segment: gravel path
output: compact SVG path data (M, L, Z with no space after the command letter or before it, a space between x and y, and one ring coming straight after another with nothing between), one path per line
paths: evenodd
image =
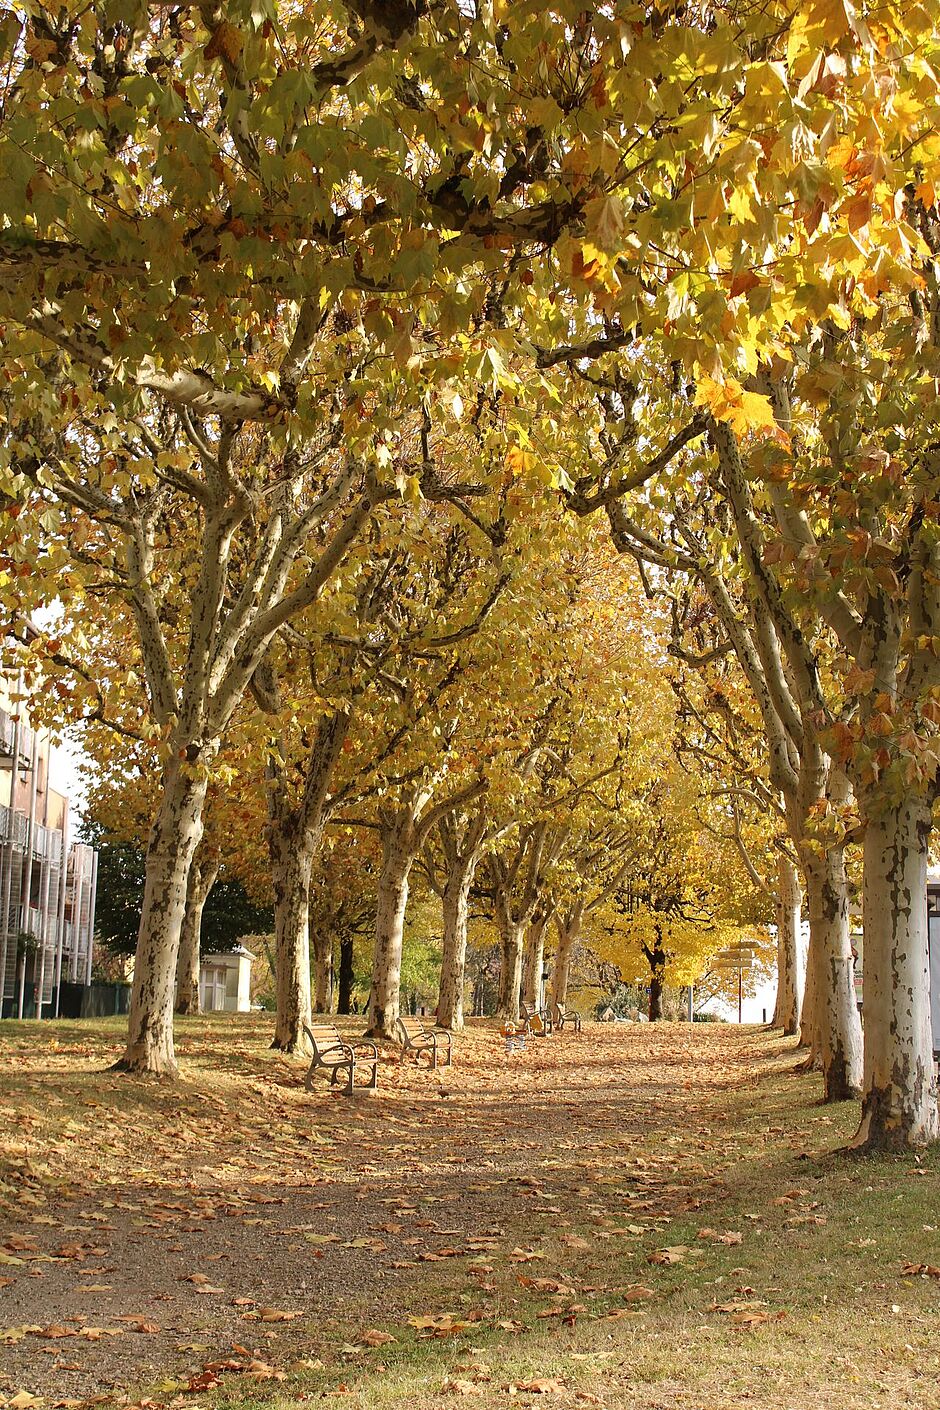
M237 1354L276 1369L315 1354L325 1327L351 1337L427 1303L429 1288L477 1288L499 1260L534 1264L540 1276L562 1271L571 1247L600 1252L626 1210L652 1231L677 1212L708 1207L721 1192L715 1170L709 1102L751 1071L748 1039L670 1025L656 1030L590 1027L581 1039L561 1034L506 1062L493 1028L473 1028L461 1039L454 1067L437 1074L383 1061L378 1093L348 1100L327 1091L303 1092L299 1067L265 1051L255 1022L238 1030L237 1052L220 1026L193 1025L185 1084L149 1084L100 1072L100 1052L64 1043L53 1054L24 1040L6 1051L17 1078L0 1114L17 1113L18 1131L6 1150L5 1202L0 1211L0 1390L43 1396L48 1405L193 1378L212 1357ZM564 1232L587 1223L597 1231L590 1241Z

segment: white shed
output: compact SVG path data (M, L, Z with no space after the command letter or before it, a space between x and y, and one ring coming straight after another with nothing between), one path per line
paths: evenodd
M255 956L243 946L238 946L232 951L204 956L201 961L200 982L200 999L202 1012L251 1012L250 985L251 967Z

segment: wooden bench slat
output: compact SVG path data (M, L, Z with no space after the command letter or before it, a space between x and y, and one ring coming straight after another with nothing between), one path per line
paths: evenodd
M448 1030L428 1025L422 1018L400 1015L396 1023L402 1038L402 1060L407 1052L413 1053L417 1063L422 1053L430 1054L432 1068L437 1069L439 1048L445 1052L445 1065L452 1065L452 1037Z
M319 1069L330 1071L330 1084L334 1084L340 1071L347 1071L346 1095L352 1094L357 1065L371 1070L371 1077L367 1087L373 1091L377 1086L377 1051L374 1044L363 1041L347 1044L334 1024L320 1022L311 1024L304 1024L305 1031L313 1046L314 1052L304 1083L308 1090L312 1089L313 1074ZM358 1054L354 1051L356 1047L368 1047L371 1051L369 1055Z

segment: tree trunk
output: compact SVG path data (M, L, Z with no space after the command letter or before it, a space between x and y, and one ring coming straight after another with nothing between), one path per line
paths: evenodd
M566 1003L572 957L581 926L581 914L578 910L564 919L556 918L557 943L552 976L552 1001L563 1009Z
M208 784L203 767L195 773L181 761L173 758L164 772L162 798L148 844L145 885L129 1015L127 1047L115 1068L135 1072L177 1075L173 1038L173 1012L177 960L189 872L202 832L202 811Z
M311 1048L303 1027L311 1021L309 909L309 894L312 865L320 846L327 807L329 785L349 729L350 715L344 710L321 716L309 754L302 796L294 803L286 780L284 751L280 744L267 765L269 840L275 907L276 952L276 1025L272 1047L292 1053L308 1054Z
M409 875L414 855L403 842L400 829L394 827L383 835L383 861L378 883L376 928L372 979L368 1015L368 1033L370 1037L396 1039L396 1026L400 1011L400 977L403 941L403 928L409 888Z
M664 1016L663 1004L665 967L667 958L663 945L660 925L655 924L655 945L651 948L644 943L642 949L651 969L648 1016L650 1022L661 1021Z
M544 963L544 951L545 933L549 916L540 912L530 921L525 934L522 988L524 1001L530 1010L535 1010L541 1007L542 996L542 983L541 979Z
M312 938L313 967L314 971L314 987L313 1006L315 1012L323 1014L331 1012L333 983L333 945L332 936L320 930L315 933Z
M310 873L316 849L290 822L283 820L279 823L272 822L269 829L269 847L274 898L276 953L276 1024L272 1047L290 1053L307 1055L311 1049L303 1027L311 1022L310 963L308 926Z
M813 855L804 859L804 873L807 884L811 937L810 954L814 969L814 1027L824 1079L825 1101L837 1101L857 1098L861 1093L862 1070L862 1035L855 994L843 850L833 845L823 858Z
M439 1026L457 1031L464 1028L463 1002L464 998L469 893L472 882L474 867L469 865L450 871L442 898L443 928L442 963L437 1016Z
M497 998L497 1017L517 1021L519 1017L519 1005L522 971L524 926L505 914L498 916L501 940L501 959Z
M180 1015L196 1015L201 1012L200 993L200 949L201 925L204 900L198 902L193 894L193 882L195 867L191 870L186 905L180 935L180 944L177 962L175 1012Z
M809 1050L804 1064L806 1068L818 1066L819 1039L816 994L816 969L815 946L812 932L810 932L806 961L806 969L800 1027L800 1045Z
M649 1006L648 1015L650 1022L660 1021L664 1018L663 1002L664 982L663 973L664 959L652 965L649 992Z
M863 956L865 1030L864 1090L861 1123L851 1145L862 1150L902 1150L936 1141L940 1135L937 1098L934 1092L926 911L926 878L931 818L929 804L912 799L867 821L864 843Z
M198 851L189 872L185 910L182 925L176 975L176 1012L181 1015L200 1014L201 928L204 908L218 873L218 862L200 862Z
M340 952L338 978L337 1014L347 1015L351 1012L352 992L354 976L354 937L350 934L340 937Z
M787 1036L796 1036L800 1031L803 986L800 955L802 891L798 871L792 859L781 851L778 857L777 959L778 982L773 1027L782 1029Z

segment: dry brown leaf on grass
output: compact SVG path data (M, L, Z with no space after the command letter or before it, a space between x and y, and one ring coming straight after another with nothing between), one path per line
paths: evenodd
M757 1311L749 1312L739 1312L732 1315L731 1320L733 1325L750 1328L772 1321L779 1321L785 1319L788 1315L787 1311L782 1309L774 1313Z
M766 1303L758 1299L750 1300L734 1299L724 1304L714 1304L711 1310L717 1311L728 1315L732 1324L739 1327L751 1329L769 1322L783 1320L789 1315L785 1309L774 1311L769 1310Z
M621 1295L625 1302L639 1302L655 1298L657 1295L654 1290L643 1285L635 1284L624 1289Z
M481 1387L473 1382L460 1378L445 1380L442 1386L442 1393L451 1393L466 1396L481 1396L485 1393Z
M526 1250L516 1246L511 1252L509 1256L511 1262L522 1263L544 1259L546 1256L544 1252L535 1250Z
M510 1395L520 1392L531 1394L564 1394L568 1388L564 1382L558 1378L542 1378L510 1385L507 1390Z
M369 1329L364 1333L360 1339L363 1344L369 1347L380 1347L397 1341L397 1338L390 1333L375 1329Z
M940 1279L940 1267L924 1263L906 1262L901 1264L901 1272L902 1276L919 1276L936 1278Z
M277 1370L271 1365L245 1352L246 1359L226 1358L203 1364L203 1373L217 1377L223 1372L231 1372L259 1380L286 1380L285 1373Z
M471 1328L482 1319L482 1315L470 1320L463 1318L456 1317L452 1314L442 1314L436 1317L413 1317L408 1319L408 1325L416 1329L419 1339L438 1338L445 1338L452 1335L456 1335Z
M690 1250L685 1246L674 1246L652 1251L647 1256L647 1262L654 1265L662 1265L669 1266L684 1261Z
M732 1231L721 1233L714 1229L706 1227L698 1230L696 1239L719 1243L729 1246L740 1245L743 1241L743 1233Z

